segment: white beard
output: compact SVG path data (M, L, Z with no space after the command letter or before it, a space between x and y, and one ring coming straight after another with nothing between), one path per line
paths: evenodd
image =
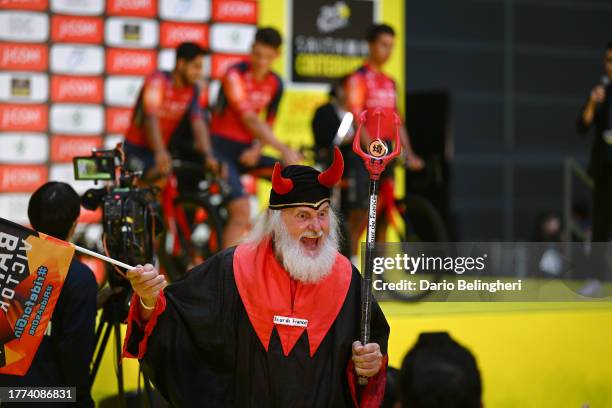
M280 210L267 210L260 218L251 233L245 241L258 244L265 237L270 236L274 237L274 250L278 259L282 261L283 267L293 279L307 284L317 283L328 275L331 271L338 253L338 246L337 219L334 213L330 210L330 232L327 236L321 234L316 255L306 251L300 241L295 239L290 236L282 219ZM313 233L305 233L299 238L313 236Z

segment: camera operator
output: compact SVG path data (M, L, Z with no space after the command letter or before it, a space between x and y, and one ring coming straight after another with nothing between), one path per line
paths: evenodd
M76 403L65 403L71 407L95 407L90 393L89 368L95 346L94 335L95 328L97 284L92 270L74 257L71 263L49 325L27 374L23 376L0 375L0 386L23 387L76 387ZM35 191L29 201L28 214L31 225L35 230L62 240L69 240L74 232L80 212L81 199L70 185L60 182L48 182ZM25 403L20 403L16 406L25 407Z
M612 41L606 49L604 62L605 74L599 84L593 88L577 122L577 129L580 134L586 134L594 124L596 135L592 147L589 168L589 174L594 179L593 205L592 242L608 242L612 224L612 117L611 113L612 105L612 86L610 82L612 78ZM594 279L604 279L601 262L592 272ZM604 259L593 254L594 259ZM593 289L599 282L592 282Z

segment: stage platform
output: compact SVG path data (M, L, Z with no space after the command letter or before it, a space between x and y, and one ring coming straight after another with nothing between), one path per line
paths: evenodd
M404 355L415 342L419 333L427 331L447 331L475 353L483 378L485 408L580 408L588 406L592 408L612 407L612 302L566 303L410 303L384 302L382 306L391 327L389 354L391 366L399 367ZM111 356L114 350L109 347L93 389L94 398L98 401L116 393L115 372ZM123 361L127 390L136 389L137 361L128 359Z

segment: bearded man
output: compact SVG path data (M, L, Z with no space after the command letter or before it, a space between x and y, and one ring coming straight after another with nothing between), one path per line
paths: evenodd
M134 290L123 355L141 359L144 369L162 395L174 406L247 407L380 407L384 393L389 327L377 303L372 304L371 343L364 346L357 341L360 332L361 278L358 272L338 250L337 220L330 206L330 188L339 181L343 170L342 156L336 147L333 164L323 174L308 166L294 165L285 167L275 166L269 208L263 213L251 234L242 244L219 253L191 271L182 279L166 288L165 279L149 264L127 273ZM367 386L358 386L357 375L369 378Z

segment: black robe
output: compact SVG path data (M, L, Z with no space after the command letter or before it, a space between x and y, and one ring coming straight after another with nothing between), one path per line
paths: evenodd
M216 254L206 262L187 273L184 278L166 288L148 322L140 322L137 296L133 298L123 355L140 358L145 372L160 392L173 406L182 407L200 406L213 407L354 407L359 399L361 406L380 406L384 393L389 327L381 310L375 301L372 308L371 341L379 344L385 361L379 373L371 379L365 388L357 386L351 359L353 342L359 339L360 319L361 276L354 266L346 297L335 320L312 357L309 352L308 333L304 331L288 356L284 355L277 329L273 329L267 352L252 326L240 296L234 276L233 260L235 247Z

